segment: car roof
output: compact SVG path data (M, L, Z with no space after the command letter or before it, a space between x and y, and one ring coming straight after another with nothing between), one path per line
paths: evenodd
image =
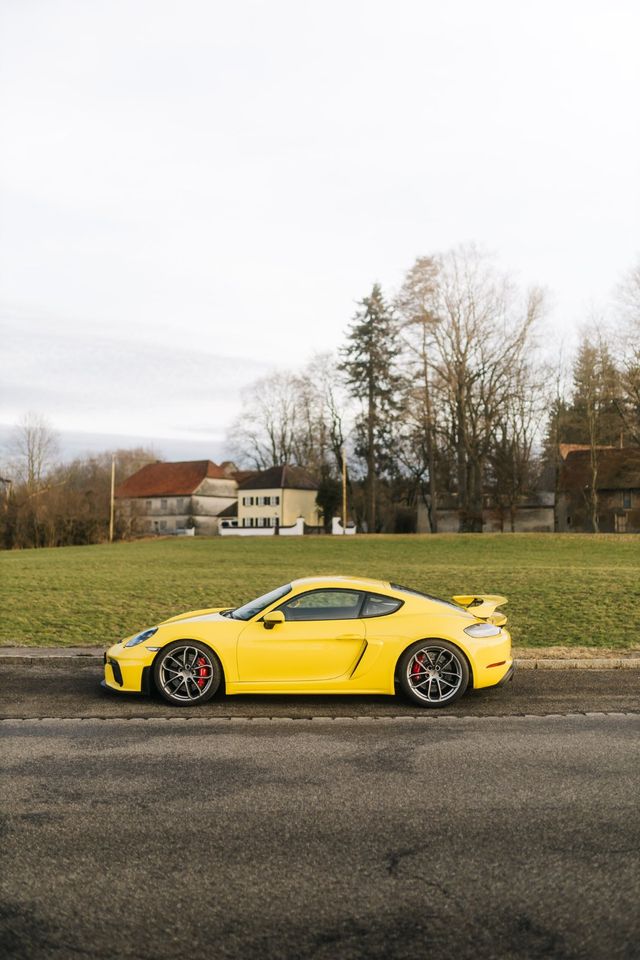
M368 578L345 576L317 576L297 579L291 582L293 587L312 588L330 587L348 589L382 590L395 592L388 581L379 580Z

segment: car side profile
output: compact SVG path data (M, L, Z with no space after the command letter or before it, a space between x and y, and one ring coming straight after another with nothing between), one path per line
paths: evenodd
M443 707L456 701L468 690L500 685L512 677L511 638L505 627L506 617L496 609L507 599L496 595L464 595L447 601L393 583L353 577L314 577L295 580L237 608L222 607L186 612L116 643L104 655L104 687L124 693L158 693L176 707L203 704L222 690L227 694L404 694L412 703L428 708Z

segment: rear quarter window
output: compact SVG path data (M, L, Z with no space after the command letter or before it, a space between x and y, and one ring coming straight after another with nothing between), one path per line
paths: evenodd
M361 617L374 617L385 616L395 612L403 605L403 601L399 599L382 595L366 594Z
M412 588L392 583L390 585L393 589L411 596L422 598L455 610L459 613L467 613L466 609L453 601L446 600L442 598L422 592Z

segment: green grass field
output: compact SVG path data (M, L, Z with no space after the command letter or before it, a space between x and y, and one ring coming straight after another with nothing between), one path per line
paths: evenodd
M503 593L510 599L507 611L515 644L521 647L574 646L616 649L640 649L640 536L494 535L385 536L344 538L207 539L200 540L170 539L106 545L0 553L1 645L104 645L182 611L225 604L237 604L295 577L318 574L357 574L395 581L446 597L460 592Z

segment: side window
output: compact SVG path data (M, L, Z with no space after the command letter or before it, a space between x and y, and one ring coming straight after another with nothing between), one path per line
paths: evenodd
M284 613L286 621L342 620L358 618L363 595L360 591L355 591L336 589L314 591L297 596L278 608Z
M384 616L393 613L403 605L403 601L396 598L380 595L370 594L366 594L365 602L362 615L364 617L375 617Z

